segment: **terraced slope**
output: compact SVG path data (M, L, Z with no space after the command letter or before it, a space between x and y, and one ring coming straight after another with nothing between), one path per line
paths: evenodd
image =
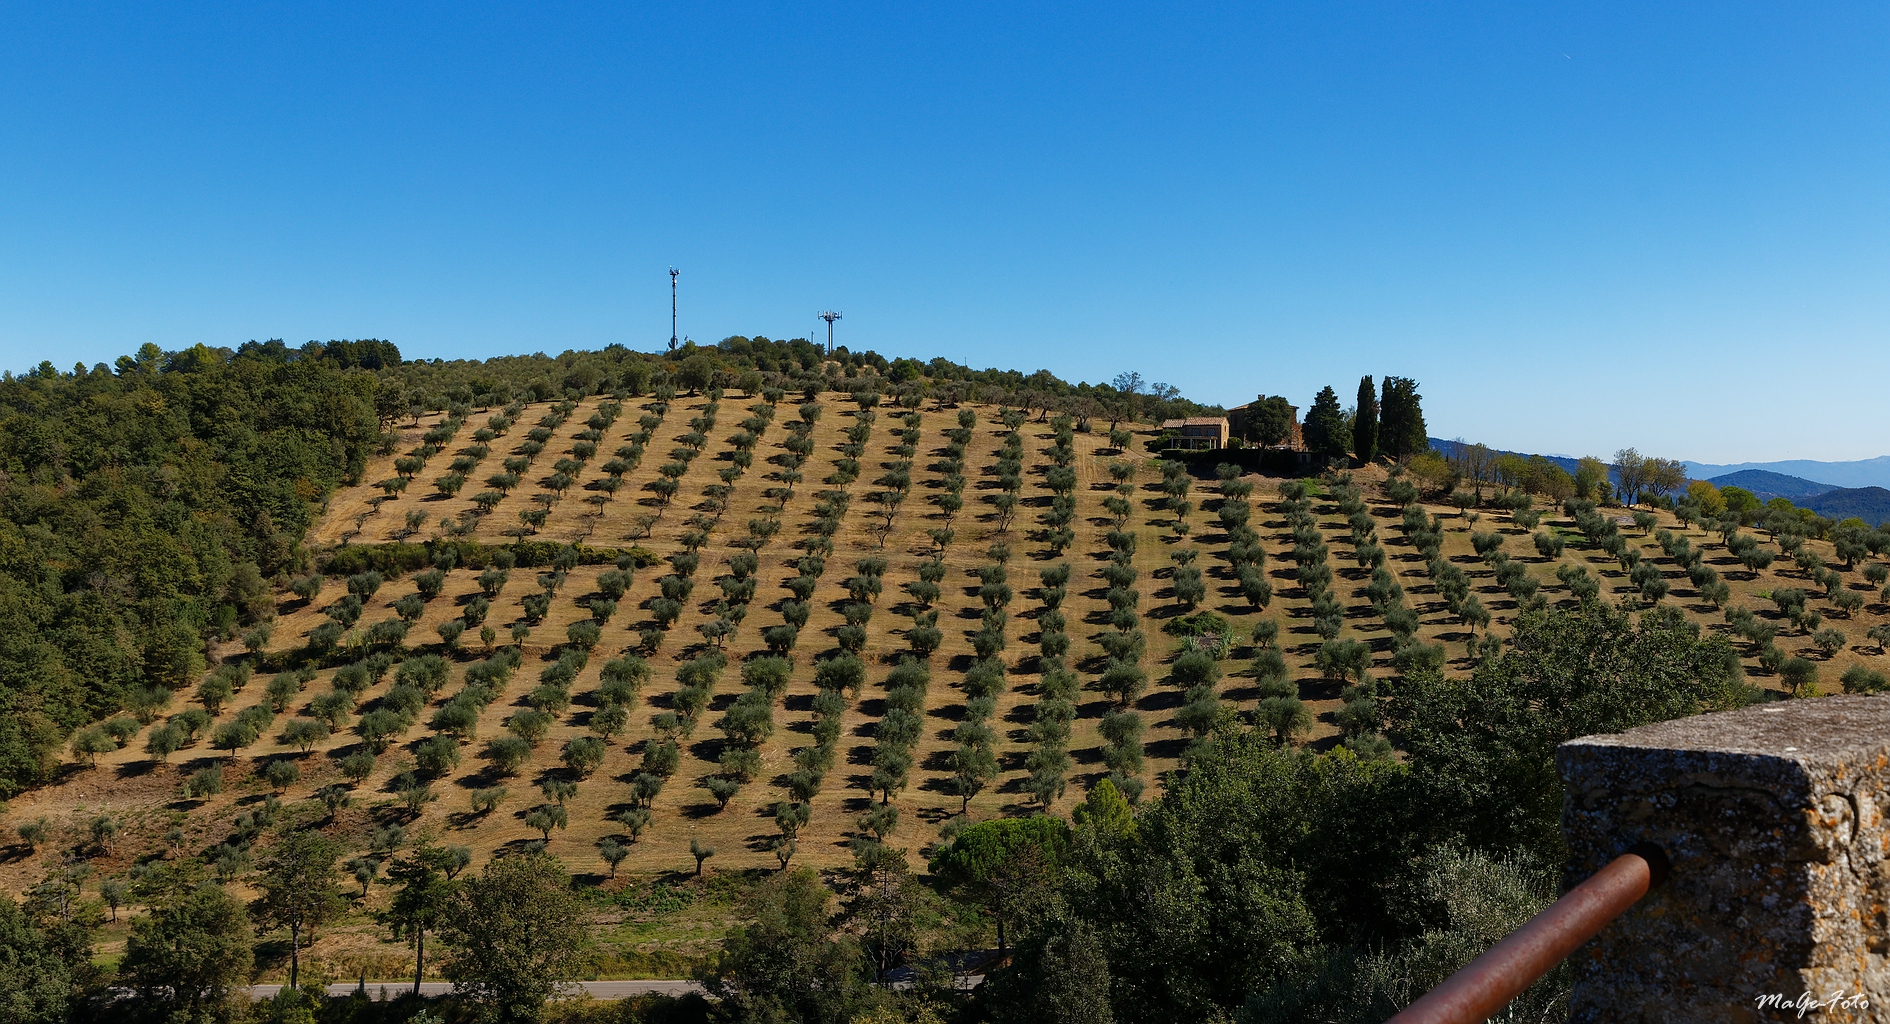
M1537 528L1565 545L1545 554L1506 511L1471 520L1446 507L1393 505L1376 467L1283 502L1279 478L1221 480L1188 476L1185 496L1145 453L1146 431L1121 452L1105 436L1017 418L977 407L860 410L848 396L827 394L805 421L797 403L680 396L666 407L638 399L595 421L606 402L526 407L488 442L472 436L499 409L475 413L396 495L369 484L338 495L309 541L337 566L378 556L420 560L369 588L347 628L328 626L351 581L333 574L309 601L284 592L270 641L252 659L230 644L228 664L257 666L187 746L166 758L144 752L162 719L10 808L12 822L47 817L53 836L0 868L15 892L42 876L51 858L87 845L86 823L105 810L126 826L107 850L88 850L102 874L124 869L141 851L242 846L238 817L278 791L283 802L336 798L329 826L364 853L388 825L472 848L475 859L537 839L581 870L607 871L595 848L608 837L630 847L620 871L693 870L691 843L715 847L714 867L774 867L789 831L798 863L842 864L866 829L917 852L961 806L973 817L1064 810L1113 764L1153 786L1220 709L1249 715L1271 691L1251 667L1256 632L1276 628L1287 679L1314 717L1297 742L1338 743L1346 675L1393 676L1395 605L1410 608L1414 643L1442 646L1448 672L1468 671L1471 639L1504 634L1531 588L1548 602L1573 599L1558 571L1581 566L1606 598L1638 600L1651 573L1667 584L1665 603L1712 630L1729 628L1675 559L1638 525L1618 526L1642 580L1551 510ZM1660 517L1657 528L1685 538L1759 624L1778 626L1780 651L1812 661L1827 692L1850 665L1884 666L1883 651L1865 636L1890 610L1861 563L1840 576L1863 604L1847 614L1793 561L1747 570L1719 536ZM1197 608L1223 617L1231 635L1217 678L1173 661L1190 570L1202 573ZM441 418L414 423L367 479L392 480ZM1767 595L1802 588L1826 622L1798 630ZM931 611L940 634L920 673L899 666ZM490 559L522 540L547 563L496 570ZM1132 663L1147 681L1125 704L1103 688ZM789 662L785 682L742 671L772 649ZM479 542L437 576L422 568L452 540ZM1067 635L1067 677L1040 656L1046 633ZM1410 523L1437 533L1438 561L1411 544ZM1847 636L1830 657L1811 638L1833 625ZM1754 682L1782 688L1744 640ZM972 794L959 784L987 756L991 773ZM488 484L509 459L527 460L516 481ZM188 791L211 768L221 770L221 792ZM1066 502L1068 538L1054 540L1059 496ZM477 811L474 795L501 787L504 800ZM1069 582L1053 589L1041 574L1066 563ZM1368 665L1345 659L1347 640L1364 644ZM1245 596L1258 578L1271 590L1262 606ZM805 798L804 808L777 822L777 805ZM953 476L962 476L962 508L950 513ZM438 488L459 458L463 484ZM1388 601L1376 560L1403 597ZM578 564L549 564L566 543ZM328 734L295 723L328 716ZM855 647L860 678L840 670ZM181 693L170 714L201 704ZM1828 542L1805 547L1835 563ZM317 656L325 629L338 643Z

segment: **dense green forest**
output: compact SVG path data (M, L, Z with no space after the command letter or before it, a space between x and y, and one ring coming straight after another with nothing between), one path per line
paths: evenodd
M732 337L713 347L686 346L653 356L612 345L601 351L464 360L403 360L396 345L375 339L288 346L280 341L166 352L148 344L115 362L61 372L50 363L0 380L0 797L45 780L69 731L122 709L148 719L202 674L216 647L273 615L273 590L310 562L301 538L334 488L359 476L368 457L402 418L426 411L603 393L643 394L660 386L873 390L1066 409L1079 417L1156 418L1203 411L1170 388L1127 375L1116 385L1070 384L1045 371L975 370L946 360L894 359L840 348L831 354L804 340Z
M373 404L380 381L339 352L313 359L257 352L239 357L200 346L170 354L149 345L116 364L60 374L48 364L0 382L0 792L41 780L65 731L112 711L162 706L172 692L194 682L205 666L206 640L271 614L270 578L297 567L300 538L331 489L360 471L380 432Z

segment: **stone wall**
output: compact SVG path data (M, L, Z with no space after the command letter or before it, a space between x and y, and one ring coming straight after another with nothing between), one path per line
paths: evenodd
M1579 883L1636 842L1652 842L1664 850L1672 867L1668 879L1570 959L1576 974L1571 1020L1581 1022L1738 1022L1798 1019L1802 999L1842 1000L1805 1014L1804 1020L1890 1020L1890 967L1884 958L1890 935L1890 876L1883 808L1890 769L1890 697L1830 697L1769 703L1733 712L1693 717L1563 744L1557 759L1567 790L1563 823L1569 851L1566 880ZM1789 1007L1761 1006L1766 994L1791 1002Z

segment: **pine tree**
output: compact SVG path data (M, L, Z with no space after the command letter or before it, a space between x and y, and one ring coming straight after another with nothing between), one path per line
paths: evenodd
M1353 442L1356 455L1361 462L1369 462L1377 455L1379 439L1379 405L1373 377L1368 374L1361 379L1357 395L1356 415L1353 430Z
M1380 434L1377 447L1385 454L1400 459L1429 450L1428 432L1421 408L1421 396L1413 379L1387 376L1383 381L1380 405Z
M1335 391L1327 385L1316 396L1307 415L1303 431L1306 445L1314 454L1330 458L1345 458L1349 452L1351 439Z

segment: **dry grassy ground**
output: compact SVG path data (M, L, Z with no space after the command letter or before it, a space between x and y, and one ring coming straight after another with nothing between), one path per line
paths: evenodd
M847 711L837 759L801 836L798 861L827 867L846 863L856 819L874 800L867 790L874 726L885 710L881 683L906 644L911 604L904 590L935 548L925 532L946 522L930 499L942 485L933 465L958 410L924 408L911 497L882 536L867 492L893 453L899 409L881 408L794 659L795 678L776 708L776 731L760 748L764 770L722 810L699 783L716 772L722 737L709 724L740 693L739 666L780 618L788 578L854 408L846 396L826 395L803 481L784 502L766 492L795 404L784 401L704 547L694 595L650 663L654 675L601 768L580 783L547 847L579 872L603 873L594 844L622 830L609 816L623 807L655 714L669 708L677 664L707 647L698 632L747 523L778 508L782 527L760 552L759 588L740 631L726 644L731 664L701 725L683 745L682 767L654 803L654 820L620 870L628 878L674 877L693 870L692 838L717 848L710 869L772 868L773 809L793 749L810 743L814 662L832 652L854 560L877 555L889 562L864 651L869 682ZM1227 568L1213 479L1195 481L1190 535L1178 535L1152 459L1115 452L1101 434L1077 434L1076 541L1062 557L1074 570L1064 610L1084 691L1070 744L1074 762L1068 791L1051 809L1066 811L1102 773L1097 724L1113 705L1093 684L1108 607L1098 570L1106 560L1111 461L1138 462L1134 516L1150 685L1136 705L1146 719L1147 780L1173 767L1189 736L1173 723L1181 692L1163 682L1176 642L1159 627L1180 610L1169 587L1170 550L1192 544L1209 579L1208 607L1228 617L1242 637L1269 616L1317 722L1307 743L1333 745L1340 684L1318 674L1308 600L1295 582L1276 478L1255 478L1253 526L1264 539L1275 597L1263 612L1248 607ZM981 612L977 573L994 541L1010 545L1009 685L991 722L999 734L1000 777L970 802L973 819L1036 810L1023 786L1030 706L1036 701L1037 570L1054 562L1035 523L1051 499L1043 474L1054 431L1042 421L1024 424L1024 502L1008 531L985 499L998 488L991 467L1004 430L994 408L980 408L966 458L965 509L956 516L939 610L946 641L934 656L923 731L893 845L919 852L961 803L948 789L951 732L965 711L961 680ZM85 841L84 823L104 811L125 824L109 852L90 852L100 876L121 872L180 825L186 850L221 842L236 815L269 792L254 770L272 758L298 760L303 776L282 795L290 804L341 778L339 759L359 746L345 729L307 754L278 742L280 727L327 687L333 666L321 671L267 736L230 758L200 742L160 764L143 753L143 738L12 802L11 823L46 816L56 835L31 856L20 847L0 868L0 884L18 893ZM427 736L426 717L384 755L331 827L358 852L376 823L400 821L410 834L471 847L477 865L498 850L538 838L522 823L541 774L562 775L556 754L565 739L584 734L603 662L638 645L663 566L641 569L572 690L576 698L516 778L499 778L476 751L524 701L608 566L579 566L522 645L526 662L484 714L457 771L433 784L439 798L414 817L395 804L389 781L412 764L411 746ZM647 453L614 496L588 488L644 410L630 401L535 538L675 553L752 400L730 397L667 509L646 488L707 398L679 397L652 436ZM547 408L530 406L452 498L430 485L489 412L478 412L402 496L381 502L371 484L337 493L308 540L317 549L403 539L409 512L421 513L420 537L439 534L441 519L475 518L473 537L502 544L597 403L591 400L572 413L514 491L482 517L472 498ZM1401 510L1382 499L1380 469L1357 471L1392 567L1422 619L1421 639L1446 643L1454 671L1467 671L1465 629L1450 617L1398 526ZM1346 633L1374 646L1377 675L1389 675L1390 635L1363 593L1370 572L1353 563L1350 529L1329 499L1311 502L1330 550L1335 591L1347 606ZM603 917L628 948L704 948L723 924L711 899L677 914ZM1661 517L1705 551L1741 603L1766 617L1771 586L1802 586L1830 616L1828 601L1786 559L1755 575L1742 569L1716 537ZM1850 635L1850 645L1828 661L1786 623L1779 645L1818 660L1827 693L1849 663L1889 661L1863 635L1890 613L1873 589L1863 612L1829 620ZM1446 523L1445 553L1470 575L1501 636L1517 609L1470 547L1470 527L1454 509L1431 507ZM456 568L407 638L411 653L439 648L435 629L478 593L475 569ZM402 954L362 923L324 933L322 952L338 968L396 963ZM282 594L271 652L293 652L346 588L333 579L313 603ZM1563 561L1588 565L1611 599L1638 594L1612 557L1583 547L1571 524L1549 509L1543 525L1569 533ZM1485 513L1477 529L1502 529L1508 554L1528 565L1551 602L1567 599L1551 565L1504 513ZM1668 601L1716 632L1726 627L1650 537L1623 528L1673 583ZM487 617L505 645L537 571L517 568ZM1227 664L1221 695L1235 710L1251 710L1255 692L1240 646ZM371 600L358 629L394 616L393 603L416 590L411 575L389 580ZM192 770L225 764L224 793L204 800L179 799L179 786ZM509 786L511 799L487 817L471 813L469 791L496 783ZM436 693L436 705L456 692L459 672L484 654L472 629L453 656L456 677ZM264 699L261 672L221 712L221 721ZM617 971L664 973L664 967L630 958ZM391 456L369 468L369 482L394 476ZM435 420L406 426L403 454ZM392 686L393 673L363 696L364 706ZM1752 681L1777 688L1776 678L1760 675L1748 650Z

